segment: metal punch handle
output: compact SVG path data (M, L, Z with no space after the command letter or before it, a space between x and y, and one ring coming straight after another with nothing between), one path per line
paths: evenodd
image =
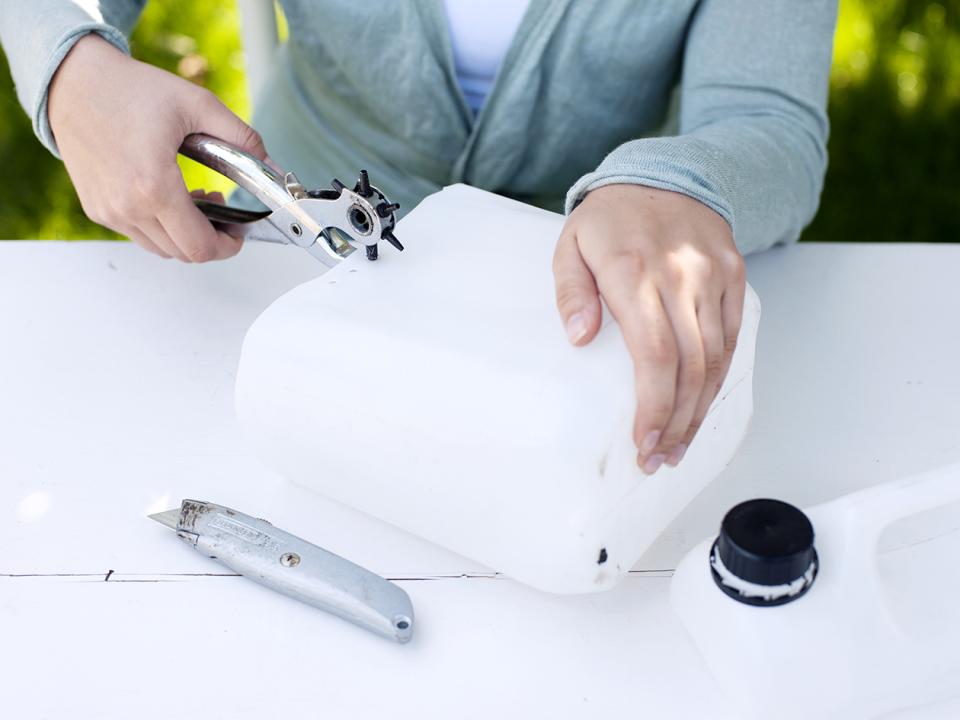
M216 138L202 134L191 134L185 138L180 148L180 153L218 172L249 192L270 209L275 211L295 198L286 185L284 176L260 160Z

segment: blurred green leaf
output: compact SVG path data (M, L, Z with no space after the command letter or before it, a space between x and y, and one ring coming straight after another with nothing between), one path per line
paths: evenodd
M831 138L829 144L830 162L819 213L802 237L806 240L952 242L960 241L960 0L841 0L830 95Z
M84 215L63 165L49 154L35 138L29 120L17 102L5 59L0 53L0 156L4 161L5 171L0 179L0 238L65 239L117 238L116 234L89 221ZM209 0L203 3L192 0L155 0L149 3L130 40L132 53L135 57L181 75L210 89L241 117L249 119L249 103L243 72L243 58L239 35L239 19L235 0ZM187 187L225 191L232 184L220 175L189 160L181 159Z

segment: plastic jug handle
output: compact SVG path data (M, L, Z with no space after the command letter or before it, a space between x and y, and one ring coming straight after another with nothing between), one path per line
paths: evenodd
M867 530L876 537L889 525L898 520L960 500L960 462L921 474L889 482L849 495L844 503L847 515L863 530Z
M960 501L960 463L883 484L846 496L836 503L844 528L849 564L848 570L855 572L860 569L867 572L872 581L878 581L876 557L877 546L882 531L895 521L929 510Z

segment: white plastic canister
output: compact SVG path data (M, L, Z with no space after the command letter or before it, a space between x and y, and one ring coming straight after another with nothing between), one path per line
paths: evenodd
M678 567L671 586L671 602L723 690L753 718L861 720L904 710L902 717L956 717L943 703L960 695L960 464L945 468L870 488L809 509L806 513L814 528L817 569L811 585L789 602L759 606L739 601L719 587L710 566L712 538L690 551ZM777 528L765 527L756 532L776 532Z
M460 184L429 197L400 222L397 231L407 251L384 254L374 263L355 253L332 271L282 296L251 326L244 344L236 386L237 415L263 460L289 479L430 540L540 589L564 593L592 592L612 587L692 498L727 465L743 437L752 409L752 371L760 307L756 295L748 287L739 342L724 386L681 465L647 477L636 467L632 428L635 409L633 367L617 325L608 316L597 338L585 348L570 347L555 308L551 259L564 217Z

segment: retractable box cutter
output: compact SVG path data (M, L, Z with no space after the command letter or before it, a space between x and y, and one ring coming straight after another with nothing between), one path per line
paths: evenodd
M338 616L375 633L400 643L407 643L413 635L414 613L410 598L405 591L393 583L345 559L275 527L266 520L255 518L214 503L187 499L177 508L148 516L175 531L178 537L197 550L238 573L271 589Z
M306 250L328 268L334 267L357 248L363 247L369 260L377 260L379 241L384 240L402 252L402 245L393 233L399 204L391 203L379 189L371 185L366 171L361 169L359 178L352 189L333 178L330 189L307 190L293 172L282 172L219 139L203 134L191 134L186 137L179 149L180 153L218 172L249 192L269 209L261 211L248 210L197 199L194 204L216 225L238 225L243 230L245 239L295 245Z

